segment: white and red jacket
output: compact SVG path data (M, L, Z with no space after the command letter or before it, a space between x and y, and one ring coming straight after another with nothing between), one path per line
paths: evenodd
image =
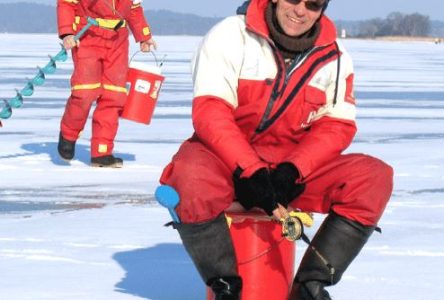
M194 94L192 119L195 131L195 136L213 152L233 171L239 167L243 170L243 176L248 176L261 167L274 165L283 162L292 162L304 177L338 155L349 146L356 132L355 119L356 112L353 91L353 68L351 58L336 38L336 31L334 25L326 16L322 16L320 32L313 49L295 66L286 69L283 58L271 40L265 18L265 10L270 0L252 0L245 15L240 15L227 18L214 27L205 37L195 58L193 66Z

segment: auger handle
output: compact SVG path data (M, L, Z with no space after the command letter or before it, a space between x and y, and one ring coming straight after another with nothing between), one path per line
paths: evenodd
M87 24L74 36L74 40L76 41L80 39L88 29L92 26L98 26L98 22L94 19L90 17L87 17Z

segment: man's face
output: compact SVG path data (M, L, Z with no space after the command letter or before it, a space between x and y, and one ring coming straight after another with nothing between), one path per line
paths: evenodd
M273 3L276 3L276 13L278 22L281 27L286 35L295 37L303 34L309 30L313 26L320 16L322 11L321 9L318 10L308 9L307 6L312 7L322 7L326 0L272 0Z

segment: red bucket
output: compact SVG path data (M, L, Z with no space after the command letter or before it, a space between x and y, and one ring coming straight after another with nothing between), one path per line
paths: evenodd
M295 253L295 243L289 241L282 236L282 230L281 225L277 222L273 221L262 213L249 212L247 213L227 213L228 217L233 219L229 230L233 241L237 259L239 273L243 280L243 287L241 295L241 300L256 300L260 299L275 300L284 300L288 298L293 280L294 273ZM214 300L214 295L209 287L207 290L207 300Z
M127 85L128 95L121 117L133 121L146 124L150 124L151 120L162 83L164 80L164 76L162 76L160 67L150 65L145 63L137 62L130 62L127 78Z

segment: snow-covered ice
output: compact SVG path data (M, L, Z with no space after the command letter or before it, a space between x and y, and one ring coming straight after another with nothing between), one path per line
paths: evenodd
M166 76L152 123L148 126L121 119L115 153L124 159L124 169L96 169L89 167L90 121L78 143L75 160L69 165L59 159L56 148L60 120L69 91L69 79L72 69L72 62L57 63L57 73L48 76L44 85L36 88L34 96L25 98L23 108L14 109L11 119L3 120L4 127L0 129L0 299L17 300L101 299L205 300L205 290L175 231L162 225L170 220L168 212L154 201L153 194L160 172L180 145L193 132L190 118L192 90L189 62L201 37L170 36L157 38L159 46L156 57L165 59L162 73ZM395 168L395 188L393 196L380 223L383 233L374 235L338 285L329 289L336 300L380 300L441 299L444 293L441 271L444 267L444 119L444 46L423 42L389 42L354 40L343 40L354 60L359 132L348 152L364 152L385 160ZM44 66L48 60L47 54L55 55L60 49L55 35L28 35L0 34L0 99L15 97L14 87L19 89L35 74L37 65ZM154 62L151 55L138 54L134 60ZM298 243L297 255L299 260L306 245ZM322 216L315 215L316 226L322 221ZM307 231L311 237L315 232L314 228ZM135 53L137 45L132 45L131 52Z

